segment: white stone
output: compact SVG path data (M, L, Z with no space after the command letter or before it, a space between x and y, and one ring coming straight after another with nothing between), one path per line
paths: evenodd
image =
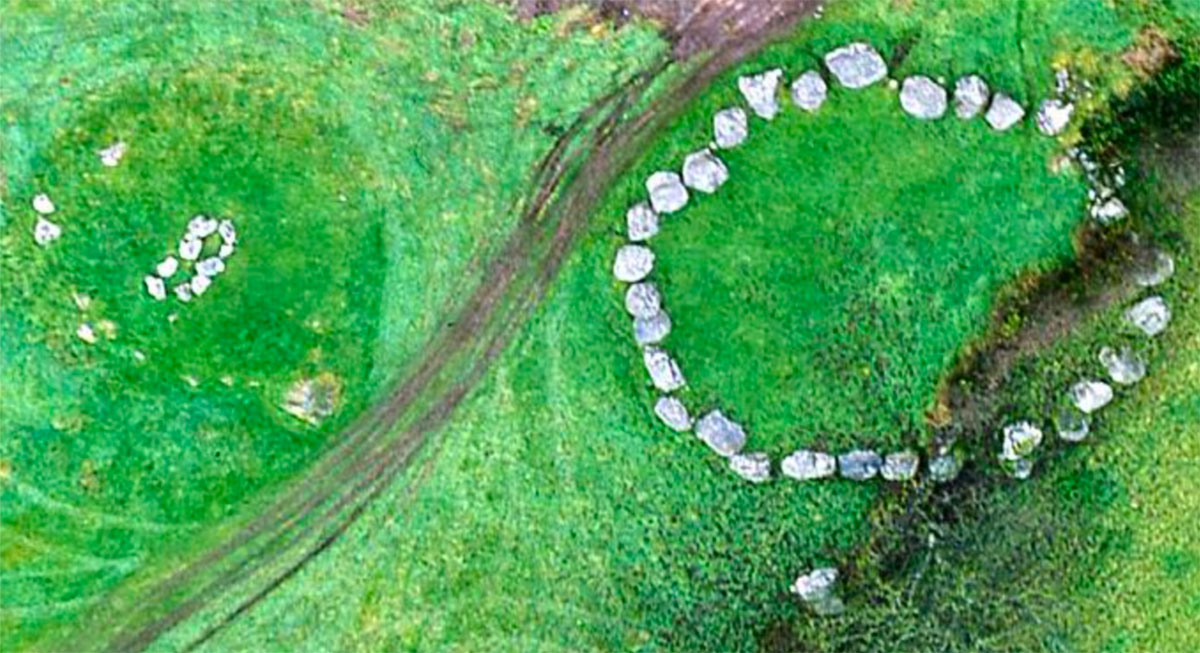
M157 276L149 275L144 278L144 284L147 291L154 299L160 301L165 300L167 295L164 280Z
M1127 347L1123 347L1118 351L1110 347L1103 347L1098 356L1100 362L1105 368L1110 378L1116 383L1122 385L1134 385L1143 379L1148 371L1145 359Z
M44 247L61 237L62 231L60 226L43 217L38 217L33 229L33 237L37 245Z
M686 432L692 428L693 422L684 404L675 397L660 397L656 402L654 409L656 416L667 426L673 430L680 432Z
M199 256L203 248L203 242L199 239L189 235L184 237L179 244L179 255L183 260L192 261L196 260Z
M1113 388L1106 383L1098 381L1084 380L1073 385L1070 392L1072 401L1079 410L1087 415L1102 408L1113 400Z
M779 111L778 94L778 89L783 73L781 69L776 68L759 74L739 77L738 82L738 88L756 115L767 120L772 120Z
M1125 317L1127 321L1148 336L1153 337L1163 332L1169 324L1171 317L1171 311L1161 296L1152 296L1142 301L1125 311Z
M634 318L633 325L635 340L639 346L657 344L663 341L670 333L672 326L671 320L666 312L661 310L654 315L647 318Z
M797 578L791 587L791 592L797 595L806 602L812 602L824 600L831 596L838 574L837 568L820 568Z
M738 107L734 107L721 110L716 113L713 120L714 142L717 147L725 149L735 147L743 143L748 136L748 118L744 110Z
M1059 412L1056 422L1056 428L1059 438L1065 441L1075 443L1083 441L1090 433L1090 424L1087 417L1075 409L1065 407Z
M627 232L629 240L636 242L644 241L659 233L659 225L658 216L647 202L640 202L629 209L626 214Z
M99 151L100 162L106 167L116 167L120 162L127 151L127 144L121 140L112 145Z
M212 281L210 277L202 274L196 274L189 283L192 293L197 296L204 294L211 285Z
M183 283L174 287L173 291L179 301L186 303L191 301L193 297L193 294L189 283ZM174 318L169 321L174 321Z
M231 245L236 244L237 233L234 224L229 219L223 219L218 223L217 230L224 243Z
M901 451L887 454L884 458L880 473L885 480L896 482L910 480L915 477L919 467L920 459L919 455L913 451Z
M724 163L707 149L686 155L683 167L683 182L688 187L701 192L710 194L715 192L720 186L728 180L729 174L728 170Z
M990 106L985 115L985 119L992 128L998 131L1007 131L1018 123L1025 115L1024 109L1015 100L1004 94L998 93L993 96Z
M962 460L951 452L947 452L930 458L927 463L927 468L931 479L938 483L946 483L954 480L961 471L963 466Z
M82 323L77 327L76 334L78 338L89 344L95 344L97 341L97 336L92 326L88 323Z
M1040 132L1048 136L1055 136L1063 132L1069 124L1074 110L1074 105L1057 99L1050 99L1042 102L1036 116L1036 123Z
M217 232L218 228L218 220L202 215L197 215L190 220L187 226L187 235L199 239L203 239Z
M49 215L55 212L56 207L47 194L37 194L32 201L32 207L38 214L45 215Z
M1002 452L1000 456L1001 460L1014 461L1029 455L1042 443L1044 435L1041 429L1028 421L1024 421L1006 425L1003 429L1003 437Z
M176 273L179 267L178 261L173 255L169 255L156 265L156 274L163 279L168 279Z
M806 450L798 450L784 458L781 464L781 470L784 475L794 479L804 481L830 477L836 472L836 459L832 456L825 453Z
M649 195L652 207L658 214L671 213L680 210L688 203L688 193L680 177L677 173L669 171L658 171L650 175L646 180L645 185Z
M946 112L948 103L946 90L928 77L918 75L909 77L904 80L900 93L899 99L902 109L911 116L923 120L933 120L941 118Z
M1144 287L1152 287L1162 284L1172 277L1175 271L1175 261L1168 253L1161 250L1155 250L1151 256L1149 261L1145 261L1136 267L1132 275L1133 281L1138 285Z
M738 424L727 417L719 410L713 410L698 420L695 425L695 434L714 451L722 456L728 457L740 452L746 443L746 435L744 429Z
M663 392L672 392L684 386L686 382L678 365L667 352L657 347L649 346L643 350L643 361L654 386Z
M225 267L223 260L219 257L209 257L197 263L195 267L197 273L207 277L215 277L224 271Z
M730 457L730 468L740 477L752 483L762 483L770 480L770 470L771 462L767 453L755 452L744 454L735 454Z
M625 299L625 306L627 311L636 318L648 318L658 313L662 307L662 296L653 282L644 282L631 285L626 292Z
M824 58L826 66L843 87L854 89L861 89L884 79L887 75L887 67L881 55L872 47L866 43L856 42L827 53Z
M1128 216L1128 209L1120 199L1115 197L1110 197L1096 202L1092 207L1091 212L1092 217L1099 222L1106 225L1120 220Z
M968 75L957 80L955 87L954 97L955 111L957 116L962 119L971 119L978 115L988 104L990 96L990 90L985 80L977 75Z
M817 111L827 99L828 91L827 84L819 72L810 70L804 73L791 83L791 97L794 104L801 109L811 113Z
M223 243L219 249L218 256L223 259L228 258L233 254L235 250L235 246L231 244L227 243Z
M838 466L842 477L853 480L862 481L869 480L878 474L883 463L882 459L876 451L866 450L856 450L838 456Z
M650 274L653 268L655 257L650 249L641 245L624 245L618 251L615 258L613 270L614 275L618 280L630 283L640 281Z

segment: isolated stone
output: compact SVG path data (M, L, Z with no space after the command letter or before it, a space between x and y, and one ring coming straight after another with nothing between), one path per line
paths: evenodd
M626 214L627 228L627 234L630 241L638 242L647 240L657 234L659 230L658 216L647 202L640 202L629 209Z
M195 261L199 256L203 248L203 242L199 239L189 235L184 237L179 244L179 254L181 259L189 261Z
M827 99L828 91L827 84L819 72L810 70L795 79L791 85L791 97L795 105L806 112L816 112Z
M1000 456L1001 460L1013 461L1030 455L1043 442L1043 433L1040 428L1028 421L1023 421L1007 425L1003 429L1003 437L1002 452Z
M228 243L223 243L220 247L218 252L218 256L223 259L228 258L233 254L235 250L235 246Z
M1108 197L1110 198L1098 200L1091 208L1091 214L1093 218L1102 224L1106 225L1120 220L1128 216L1128 209L1120 199L1115 197Z
M93 327L87 322L81 324L77 327L76 334L78 338L89 344L95 344L97 341L97 337Z
M215 277L225 270L225 265L223 261L220 257L209 257L197 263L195 267L197 273L209 277Z
M985 119L992 128L998 131L1006 131L1018 123L1025 115L1024 109L1012 98L1002 93L998 93L993 96L990 106L985 115Z
M186 303L191 301L193 297L193 294L189 283L183 283L174 287L173 291L179 301Z
M913 479L918 471L920 460L919 455L913 451L903 451L886 454L879 474L887 481L904 481Z
M661 311L648 318L633 318L633 328L635 339L638 345L642 346L659 343L669 335L672 327L671 321L666 312Z
M969 75L958 79L955 86L954 96L955 114L962 119L971 119L978 115L988 104L990 97L990 90L985 80L977 75Z
M55 212L56 208L48 195L43 193L35 196L32 201L32 207L39 215L49 215Z
M853 480L862 481L868 480L876 476L879 472L883 462L878 453L868 450L856 450L838 456L838 466L842 477Z
M771 462L769 457L766 453L757 452L745 454L735 454L730 457L730 468L740 477L753 483L761 483L770 480L770 468Z
M686 432L692 428L693 421L684 405L679 399L672 397L661 397L656 401L654 412L665 425L678 432Z
M190 220L187 226L187 235L197 239L203 239L217 232L219 224L217 220L203 215L197 215Z
M781 69L776 68L765 72L754 75L742 76L738 78L738 88L756 115L767 120L772 120L779 111L778 94L778 89L783 73Z
M615 258L613 270L614 275L618 280L629 283L640 281L650 274L653 268L655 257L650 249L641 245L624 245L618 251Z
M724 149L735 147L744 142L748 136L748 118L744 110L739 107L734 107L721 110L716 113L713 120L714 142L717 147Z
M45 247L62 236L62 227L47 219L39 216L33 228L33 238L38 246Z
M1109 347L1103 347L1099 354L1099 361L1104 366L1110 377L1115 383L1122 385L1134 385L1145 377L1147 371L1146 360L1128 347L1122 347L1119 351Z
M165 300L167 295L164 281L160 277L149 275L144 278L144 284L148 293L156 300L160 301Z
M1156 250L1136 265L1131 276L1135 284L1144 287L1150 287L1159 285L1165 282L1173 276L1175 269L1174 259L1167 252L1160 250Z
M866 43L856 42L827 53L824 58L826 66L842 86L851 89L862 89L887 77L887 67L881 55L872 47Z
M219 220L217 231L225 244L232 245L236 245L237 234L235 226L232 221L227 219Z
M1098 410L1110 403L1113 398L1113 388L1106 383L1098 381L1084 380L1073 385L1070 391L1071 398L1076 407L1085 414L1089 414Z
M1086 415L1072 407L1063 407L1056 417L1056 430L1059 438L1065 441L1075 443L1083 441L1090 433L1090 424Z
M212 282L211 278L202 274L197 274L192 277L189 283L192 293L196 296L203 295L210 286L211 286Z
M662 303L661 295L654 283L650 282L642 282L631 285L626 292L625 299L625 306L628 312L636 318L649 318L661 311Z
M683 166L683 181L686 186L701 192L711 194L727 181L729 176L728 170L724 163L707 149L706 149L686 155Z
M927 465L930 477L934 481L940 483L945 483L953 480L960 472L962 468L962 461L952 453L948 453L935 456L929 460Z
M1074 104L1056 99L1050 99L1043 101L1036 115L1036 123L1039 131L1048 136L1055 136L1063 132L1069 124L1074 110Z
M739 453L746 443L746 435L744 430L740 425L726 417L720 410L713 410L698 420L695 425L695 434L718 454L727 457Z
M688 193L680 177L677 173L669 171L658 171L650 175L645 183L652 207L659 214L675 212L683 208L688 200Z
M900 103L903 110L914 117L924 120L932 120L940 118L944 115L947 109L947 91L929 77L917 75L906 78L903 82L899 97Z
M179 267L178 261L173 255L169 255L155 267L156 274L163 279L168 279L175 274Z
M676 361L665 351L657 347L649 346L643 350L643 361L654 385L662 392L671 392L684 386L686 382Z
M108 167L116 167L120 162L126 152L128 147L126 143L122 141L118 141L112 145L103 149L98 152L100 160L103 166Z
M836 461L834 457L825 453L806 450L798 450L783 459L781 463L781 470L784 475L794 479L804 481L830 477L836 472Z
M824 568L815 570L806 575L798 577L791 587L791 591L796 594L817 614L823 616L835 616L844 612L845 607L841 599L834 595L834 588L837 576L837 570L833 568Z
M313 378L300 379L289 388L284 398L283 407L286 412L303 421L315 426L335 413L340 402L342 385L336 376L326 373Z
M1161 296L1152 296L1142 301L1125 311L1125 317L1127 321L1148 336L1153 337L1163 332L1169 324L1171 317L1171 311Z

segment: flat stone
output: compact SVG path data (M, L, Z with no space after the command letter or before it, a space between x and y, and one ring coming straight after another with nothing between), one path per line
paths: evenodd
M801 600L811 603L824 600L832 596L838 575L837 568L820 568L798 577L790 588L791 592L799 596Z
M878 453L868 450L856 450L838 456L838 466L842 477L852 480L861 481L869 480L878 474L883 462Z
M1024 109L1013 98L1001 93L997 93L993 97L990 105L985 115L985 119L994 130L1001 131L1007 131L1018 123L1025 115Z
M193 297L193 294L189 283L183 283L174 287L173 291L179 301L186 303L191 301Z
M676 361L665 351L657 347L649 346L643 350L643 362L655 387L663 392L672 392L684 386L686 382Z
M945 483L954 480L960 472L962 468L962 463L960 459L951 453L947 453L933 457L929 461L927 465L930 478L934 481L940 483Z
M192 293L196 296L203 295L210 286L211 286L212 282L211 278L202 274L197 274L192 277L189 283Z
M76 333L78 338L89 344L95 344L97 341L97 336L93 328L90 324L85 322L80 324L77 328Z
M653 210L660 214L678 211L686 205L688 200L688 193L680 177L677 173L669 171L658 171L650 175L645 183Z
M661 310L653 316L646 318L634 318L633 325L635 340L638 345L642 346L661 343L669 334L673 325L667 313Z
M1059 411L1056 420L1056 430L1059 438L1065 441L1075 443L1083 441L1090 433L1090 424L1086 415L1071 407L1065 407Z
M771 120L776 116L779 110L778 95L778 89L783 73L781 69L776 68L759 74L743 76L739 77L737 82L739 90L755 114L764 119Z
M163 279L168 279L175 274L179 267L178 261L173 255L169 255L155 267L156 274Z
M199 256L203 248L203 242L199 239L189 235L184 237L180 242L178 251L181 259L189 261L195 261Z
M928 77L918 75L906 78L903 82L900 93L899 98L902 109L911 116L923 120L934 120L942 117L946 113L948 102L946 90Z
M1099 199L1091 208L1091 215L1095 220L1104 225L1110 224L1121 220L1128 216L1129 212L1127 208L1119 198L1114 197L1110 197L1105 199Z
M745 454L735 454L730 457L730 468L740 477L752 483L761 483L769 480L771 462L769 457L766 453L756 452Z
M1126 321L1142 331L1145 335L1152 337L1162 333L1167 327L1171 318L1171 311L1162 296L1153 296L1143 300L1125 311Z
M807 450L798 450L784 458L781 464L781 470L784 475L797 480L804 481L831 477L836 472L836 459L829 454Z
M842 86L851 89L859 89L864 88L884 79L888 72L886 64L880 54L867 43L855 42L827 53L824 58L826 66Z
M826 82L819 72L811 70L804 73L792 82L790 92L793 103L802 110L811 113L817 111L827 99L828 89Z
M225 267L224 261L219 257L209 257L197 263L195 267L197 273L209 277L215 277L224 271Z
M1040 428L1028 421L1023 421L1007 425L1003 429L1003 439L1002 452L1000 456L1001 460L1013 461L1031 455L1043 441L1043 433Z
M884 479L892 482L911 480L915 477L919 467L920 459L919 455L913 451L902 451L887 454L884 458L880 473Z
M1136 265L1131 275L1134 283L1142 287L1151 287L1159 285L1170 279L1175 271L1175 261L1167 252L1160 250L1154 250L1152 254L1146 257Z
M116 167L124 156L127 151L128 147L126 143L122 141L118 141L112 145L99 151L98 154L102 165L106 167Z
M734 107L721 110L716 113L713 120L714 142L717 147L724 149L735 147L744 142L748 136L748 117L744 110L739 107Z
M1116 383L1122 385L1132 385L1142 380L1147 372L1146 360L1128 347L1122 347L1119 351L1109 347L1103 347L1098 356L1100 362L1105 368L1110 378Z
M144 276L144 284L147 291L155 300L161 301L166 299L167 294L165 284L162 278L153 275Z
M630 283L640 281L650 274L653 268L655 257L653 253L649 248L639 245L624 245L618 251L615 258L613 270L614 275L618 280Z
M958 117L965 120L973 118L983 111L988 104L990 97L990 90L985 80L977 75L969 75L958 79L955 86L954 97L955 112Z
M686 155L683 167L683 182L688 187L701 192L709 194L713 193L730 178L728 170L723 162L706 149Z
M722 456L728 457L740 452L746 443L746 435L744 430L740 425L726 417L720 410L713 410L698 420L695 425L695 434L714 451Z
M658 216L647 202L640 202L629 209L626 214L627 228L627 234L630 241L638 242L647 240L659 232L659 225Z
M224 243L231 245L236 245L237 233L234 223L227 219L223 219L218 224L217 231Z
M658 313L662 307L662 297L655 284L651 282L642 282L631 285L626 292L625 299L625 306L627 311L636 318L648 318Z
M199 239L203 239L217 232L219 224L217 220L203 215L197 215L190 220L187 226L187 235Z
M693 421L684 405L679 399L672 397L660 397L656 402L654 409L656 416L668 427L678 432L685 432L691 429L693 425Z
M1046 136L1055 136L1061 134L1069 124L1074 110L1074 105L1057 99L1050 99L1042 102L1035 118L1038 129Z
M55 212L56 208L54 204L48 195L43 193L35 196L32 201L32 207L39 215L49 215Z
M1102 408L1113 400L1113 388L1106 383L1098 381L1084 380L1073 385L1070 391L1071 398L1076 407L1085 414L1090 414Z
M45 247L62 236L62 228L55 223L43 217L39 216L33 228L33 237L35 242L38 246Z

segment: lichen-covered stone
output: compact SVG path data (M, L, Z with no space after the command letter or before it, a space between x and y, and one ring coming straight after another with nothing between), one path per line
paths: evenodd
M643 350L643 362L656 388L663 392L672 392L684 386L686 382L677 362L665 351L657 347L649 346Z
M1145 377L1147 370L1146 360L1128 347L1122 347L1119 351L1110 347L1103 347L1100 352L1098 358L1114 382L1121 385L1132 385L1137 383Z
M836 459L829 454L807 450L798 450L784 458L781 464L781 471L784 475L797 480L804 481L832 477L836 471Z
M629 209L626 214L627 234L630 241L637 242L644 241L656 235L659 231L658 215L647 202L639 202Z
M1148 336L1153 337L1163 332L1167 327L1171 318L1171 312L1164 299L1160 296L1152 296L1138 303L1126 311L1125 317L1128 322Z
M753 483L762 483L770 480L770 458L766 453L756 452L755 453L737 454L730 456L730 468L740 477Z
M686 205L688 200L688 193L679 175L671 171L658 171L650 174L645 183L653 210L660 214L678 211Z
M913 451L901 451L887 454L884 458L880 473L885 480L896 482L910 480L915 477L919 467L920 459L919 455Z
M1003 441L1001 459L1011 461L1028 456L1043 442L1043 433L1040 428L1028 421L1023 421L1007 425L1003 429Z
M36 221L33 230L33 237L35 242L38 246L45 247L62 236L62 228L55 223L43 217L39 217Z
M633 318L633 329L636 343L641 346L657 344L663 341L671 331L672 324L667 312L661 311L647 318Z
M739 453L746 443L746 435L744 429L738 424L727 417L719 410L713 410L698 420L695 425L695 434L714 451L720 455L727 457Z
M1093 218L1101 224L1105 225L1113 223L1121 220L1128 216L1129 212L1126 206L1119 198L1114 197L1100 198L1093 204L1090 211Z
M748 136L748 118L744 110L739 107L732 107L716 112L713 120L714 144L718 147L724 149L736 147L745 141Z
M946 113L948 103L946 90L929 77L917 75L906 78L902 85L899 98L902 109L911 116L924 120L932 120L940 118Z
M201 274L197 274L192 277L189 283L190 288L193 295L198 296L204 294L211 285L212 281L211 277Z
M127 152L128 146L124 141L119 141L106 148L101 149L98 153L102 165L106 167L116 167Z
M165 300L167 295L165 284L162 278L153 275L149 275L144 278L144 286L153 299L160 301Z
M1162 284L1172 277L1175 271L1175 263L1173 257L1167 252L1160 250L1154 250L1137 263L1134 268L1131 275L1133 282L1142 287L1152 287Z
M203 248L203 242L199 238L189 235L180 240L178 251L180 258L187 261L195 261L199 256Z
M779 112L778 89L783 73L781 69L776 68L759 74L743 76L739 77L737 83L740 91L755 114L764 119L772 120Z
M1075 443L1083 441L1090 433L1090 424L1086 415L1073 408L1062 408L1056 417L1056 430L1059 438L1065 441Z
M1005 94L997 93L993 97L990 105L985 115L985 119L994 130L1001 131L1007 131L1017 124L1025 116L1025 111L1020 104Z
M655 257L650 249L641 245L626 245L619 248L614 261L613 274L620 281L631 283L640 281L650 274L653 268Z
M793 103L802 110L811 113L817 111L827 99L828 89L826 82L819 72L810 70L804 73L792 82L790 93Z
M157 275L164 279L168 279L174 275L179 269L179 264L177 259L173 255L169 255L157 264L155 270Z
M662 297L655 284L650 282L633 283L628 289L625 296L625 306L627 311L636 318L648 318L658 313L662 307Z
M930 459L927 465L930 478L936 482L941 483L949 482L956 478L962 468L962 463L960 459L952 453L948 453L935 456Z
M1073 104L1056 99L1048 99L1042 103L1036 115L1036 123L1039 131L1048 136L1055 136L1063 132L1069 124L1074 110Z
M1102 408L1112 401L1114 395L1112 387L1106 383L1098 381L1084 380L1073 385L1070 392L1071 399L1077 408L1085 414L1089 414Z
M856 450L838 456L838 466L842 477L852 480L861 481L869 480L878 474L883 462L879 454L869 450Z
M869 44L856 42L827 53L824 58L826 66L842 86L851 89L859 89L864 88L884 79L888 72L886 64L881 55Z
M53 202L47 194L42 193L35 196L31 202L32 206L36 213L44 216L49 215L55 212L56 208Z
M968 75L957 80L954 94L955 114L962 119L971 119L978 115L988 104L990 97L990 90L985 80L977 75Z
M301 379L291 386L285 396L283 404L284 410L295 417L312 425L317 425L335 413L340 403L342 383L334 374L324 373L316 377Z
M714 192L729 179L729 172L724 163L711 152L706 149L686 155L683 166L683 182L688 187L701 192L709 194Z
M195 269L198 274L209 277L214 277L225 271L225 265L223 260L219 257L209 257L197 263Z
M673 430L680 432L685 432L691 429L693 425L693 421L684 404L678 399L674 397L659 397L654 408L655 415L667 426Z

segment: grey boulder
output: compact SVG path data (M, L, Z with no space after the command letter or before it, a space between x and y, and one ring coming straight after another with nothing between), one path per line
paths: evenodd
M985 115L985 119L994 130L1001 131L1007 131L1018 123L1025 115L1024 109L1015 100L1004 94L998 93L993 96L990 106Z
M883 462L878 453L868 450L856 450L838 456L838 466L842 477L852 480L861 481L869 480L878 474Z
M1035 117L1037 127L1044 135L1055 136L1063 132L1069 124L1074 110L1074 105L1057 99L1049 99L1042 103Z
M693 422L685 406L679 399L672 397L660 397L653 408L656 415L667 427L679 432L686 432L692 428Z
M881 55L867 43L855 42L827 53L824 58L826 66L842 86L851 89L861 89L880 81L887 76L887 67Z
M744 110L738 107L734 107L721 110L716 113L713 120L714 142L717 147L726 149L738 146L748 137L748 118Z
M684 386L686 382L676 361L666 352L658 347L648 346L643 350L643 362L655 387L664 392L671 392Z
M627 230L627 235L630 241L637 242L648 240L659 232L658 216L647 202L639 202L629 209L626 214Z
M695 434L714 451L722 456L728 457L740 452L746 441L746 435L744 430L740 425L726 417L718 410L713 410L698 420L695 425Z
M1083 441L1089 435L1090 425L1087 416L1073 408L1063 408L1059 413L1056 419L1056 430L1059 438L1065 441L1075 443Z
M1161 250L1155 250L1150 254L1144 257L1134 268L1132 275L1133 282L1142 287L1150 287L1160 285L1172 277L1175 271L1175 263L1170 254Z
M784 458L781 464L781 471L784 475L797 480L804 481L830 477L836 472L836 461L834 457L825 453L806 450L799 450Z
M735 454L730 457L730 467L738 476L752 483L761 483L770 480L770 458L766 453L757 452L745 454Z
M649 318L660 312L662 305L661 295L654 283L650 282L633 283L626 292L625 299L625 306L628 312L636 318Z
M640 281L650 274L653 268L655 257L653 253L649 248L639 245L625 245L619 249L614 260L613 273L618 280L630 283Z
M1030 455L1043 442L1043 432L1039 427L1027 421L1006 425L1003 430L1003 443L1000 458L1007 461L1013 461Z
M1102 408L1113 400L1113 388L1106 383L1098 381L1084 380L1073 385L1070 391L1071 400L1079 410L1087 415Z
M1171 317L1171 312L1164 299L1160 296L1152 296L1134 305L1125 312L1125 317L1128 322L1148 336L1153 337L1163 332L1169 324Z
M957 80L955 87L954 97L955 113L960 119L971 119L978 115L988 104L990 96L990 90L984 79L977 75L968 75Z
M885 456L880 472L881 476L886 480L894 482L910 480L915 477L919 467L920 458L916 452L910 451L893 452Z
M641 346L657 344L663 341L671 331L672 323L666 312L661 310L657 313L647 318L634 318L633 329L636 343Z
M1103 347L1098 356L1100 362L1105 368L1110 378L1116 383L1122 385L1132 385L1142 380L1146 375L1147 367L1145 359L1127 347L1122 347L1119 351L1109 347Z
M912 76L905 79L902 85L899 98L902 109L911 116L924 120L932 120L940 118L944 115L947 109L947 91L933 80L925 76Z
M929 460L927 465L930 477L934 482L943 483L949 482L956 478L962 468L962 463L960 459L952 453L946 453L935 456Z
M711 194L729 179L728 169L723 162L707 149L686 155L683 167L683 182L688 187L704 193Z
M811 70L804 73L791 84L791 97L794 104L801 109L807 112L815 112L821 107L827 98L828 88L824 78L816 71Z
M688 203L688 193L680 177L677 173L669 171L658 171L651 174L647 179L645 184L653 210L659 213L670 213L680 210Z
M759 74L738 77L738 88L756 115L767 120L772 120L779 111L778 94L778 89L783 73L781 69L776 68Z

